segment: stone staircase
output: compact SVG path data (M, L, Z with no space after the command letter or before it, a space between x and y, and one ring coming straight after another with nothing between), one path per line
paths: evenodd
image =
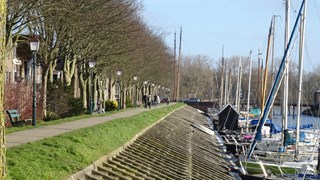
M231 172L232 165L225 159L225 152L221 146L217 141L216 137L191 126L191 124L196 123L202 125L208 124L207 118L192 107L185 106L165 118L136 139L132 144L116 155L99 165L93 170L85 175L84 179L89 180L114 179L120 180L124 179L131 180L137 180L144 179L148 180L183 179L197 179L201 180L210 179L235 179Z

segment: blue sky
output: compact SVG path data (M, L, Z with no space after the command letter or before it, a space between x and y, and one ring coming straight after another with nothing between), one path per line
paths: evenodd
M177 31L178 36L181 25L183 29L183 34L182 49L183 55L205 55L209 56L214 60L221 58L222 45L224 45L225 53L225 57L229 57L239 55L248 56L250 50L253 50L253 57L257 58L259 44L264 58L267 42L268 31L271 19L273 15L279 15L276 22L276 56L280 58L282 57L284 47L283 43L284 37L284 5L283 0L143 0L144 8L142 15L147 23L154 28L158 28L166 32L166 41L169 47L173 47L174 31ZM306 36L306 46L307 50L306 54L305 63L306 68L312 68L320 64L318 57L320 57L320 0L308 0ZM291 0L291 29L293 25L302 0ZM297 55L297 50L292 54L293 60Z

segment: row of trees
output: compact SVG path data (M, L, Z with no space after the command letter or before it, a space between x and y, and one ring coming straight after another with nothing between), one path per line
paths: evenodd
M239 72L239 59L241 58L242 73L241 80L241 98L246 99L247 97L249 84L249 66L250 60L248 56L235 56L227 58L224 58L224 64L225 68L223 72L222 59L215 61L206 56L197 55L199 56L190 56L183 59L181 79L182 84L181 87L181 98L188 98L189 94L195 95L199 98L205 100L216 100L217 104L219 102L220 94L221 78L224 77L224 83L227 82L228 86L228 90L227 90L229 102L233 104L235 103L237 83ZM302 103L307 105L313 105L314 96L314 92L320 89L320 74L316 72L320 70L320 66L314 67L314 71L304 71L303 82ZM258 58L253 58L251 81L251 103L254 103L258 106L260 106L262 95L262 85L264 74L261 58L259 64ZM290 60L289 77L289 104L296 104L298 91L298 76L299 70L295 59ZM272 75L277 73L280 62L281 59L276 59L274 64L274 70L272 70L271 65L269 65L267 79L267 86L266 95L268 95L273 81ZM276 102L281 102L282 96L281 97L282 92L281 88L276 99ZM226 76L229 79L226 81Z
M40 42L40 48L37 54L37 63L42 69L42 103L43 115L46 116L47 105L48 85L54 82L53 75L54 70L60 68L63 72L63 83L58 85L65 87L70 87L74 90L73 97L80 97L85 108L88 103L88 94L89 92L90 74L93 78L94 103L99 99L104 101L112 97L112 93L111 88L115 85L116 77L116 70L122 69L121 83L124 101L127 95L129 95L134 83L133 77L137 75L138 79L136 85L142 93L143 81L147 81L159 85L166 87L170 87L173 75L173 63L171 50L166 45L163 39L163 32L148 27L142 19L140 13L142 9L142 3L138 0L82 0L76 1L54 0L43 1L39 0L9 0L7 3L6 40L6 50L10 51L15 44L28 43L30 36L36 35ZM95 61L96 65L93 70L89 69L88 61ZM25 36L25 42L17 42L23 39L21 36ZM62 67L56 62L63 62Z

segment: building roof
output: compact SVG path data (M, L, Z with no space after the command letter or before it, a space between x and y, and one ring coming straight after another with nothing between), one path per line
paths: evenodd
M218 113L219 114L221 113L225 110L227 110L225 109L229 107L232 108L232 110L236 112L238 116L240 116L239 112L237 112L235 108L229 103L224 106L223 107Z

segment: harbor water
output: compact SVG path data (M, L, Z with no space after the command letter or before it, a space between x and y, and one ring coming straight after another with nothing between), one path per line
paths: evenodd
M313 124L311 125L313 125L312 129L320 129L320 118L311 116L304 115L303 116L301 111L300 120L300 126ZM272 122L279 127L282 127L282 122L281 107L279 106L275 106L273 112L272 118ZM288 127L296 127L297 115L297 108L293 108L292 105L290 108L289 106L288 121ZM308 108L309 107L304 107L303 106L302 111Z

